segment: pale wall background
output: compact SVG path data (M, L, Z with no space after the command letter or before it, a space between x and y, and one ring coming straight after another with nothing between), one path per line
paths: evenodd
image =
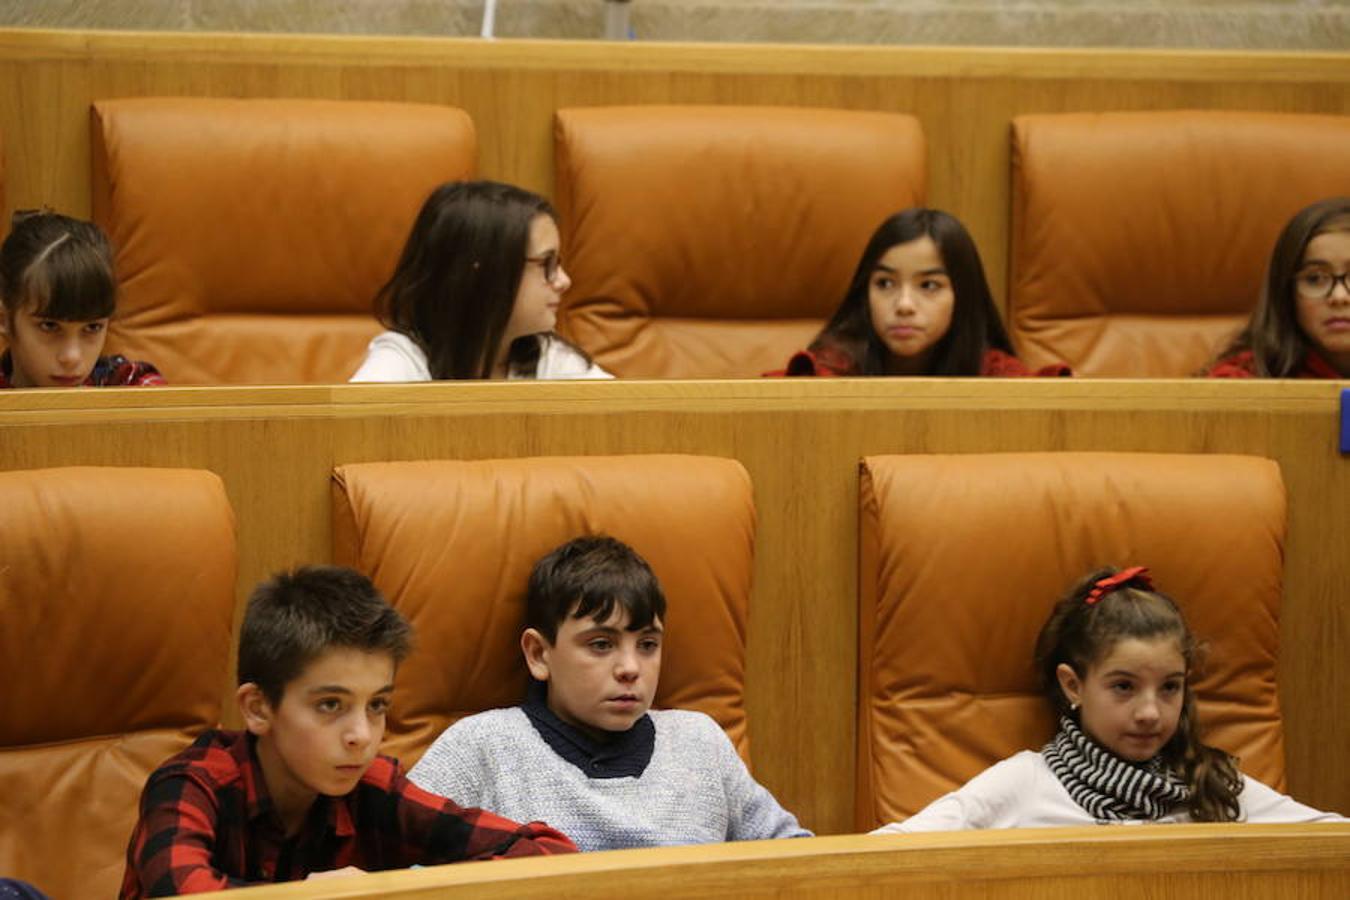
M931 44L952 45L1155 47L1350 50L1350 0L946 0L631 0L630 22L640 40ZM482 18L483 0L0 0L0 26L129 29L439 35L477 35ZM605 0L499 0L496 33L501 37L596 38L604 34Z

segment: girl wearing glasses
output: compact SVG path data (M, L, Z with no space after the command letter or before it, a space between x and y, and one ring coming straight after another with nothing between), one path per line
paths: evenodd
M544 199L519 188L487 180L443 184L431 194L418 214L394 272L375 298L375 315L388 330L372 339L364 362L350 380L354 382L402 382L456 379L564 379L613 377L590 361L584 352L553 333L559 301L571 282L561 264L559 233L554 212Z
M770 375L843 376L904 375L957 376L1023 376L1033 374L1016 357L993 301L975 244L963 225L951 215L935 209L911 208L891 216L878 227L867 244L841 305L807 349L795 355L784 370ZM1034 374L1070 375L1066 366L1051 366Z
M1261 297L1249 323L1206 371L1210 377L1350 378L1350 197L1327 199L1304 208L1291 219L1276 241Z

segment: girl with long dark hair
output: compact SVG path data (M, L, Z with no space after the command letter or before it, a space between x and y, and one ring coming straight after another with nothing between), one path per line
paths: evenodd
M936 209L910 208L884 220L867 243L842 303L808 348L792 357L784 371L771 374L865 376L898 375L960 376L1017 376L1033 374L1017 359L996 309L974 241L957 218ZM1036 374L1069 375L1068 367L1052 366Z
M1338 197L1316 202L1297 213L1284 228L1275 244L1259 303L1247 325L1205 372L1211 377L1350 378L1350 197Z
M457 379L527 378L549 379L613 377L590 361L586 354L553 332L561 296L572 283L563 267L556 216L545 199L510 185L485 180L443 184L432 193L418 214L394 272L375 298L376 316L388 330L372 339L366 358L351 381L419 381Z

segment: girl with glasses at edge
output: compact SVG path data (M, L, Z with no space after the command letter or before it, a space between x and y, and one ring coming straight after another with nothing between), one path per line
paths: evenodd
M994 303L974 241L957 218L936 209L910 208L889 217L877 228L865 248L842 303L808 348L793 356L784 370L767 373L772 376L1015 376L1072 374L1066 365L1052 365L1033 373L1017 359Z
M1287 224L1276 241L1260 299L1248 324L1203 374L1213 377L1246 378L1252 377L1350 379L1350 197L1324 199L1301 210Z
M375 298L375 315L388 330L372 339L363 363L350 380L354 382L403 382L461 379L571 379L612 377L580 350L553 332L561 296L572 283L561 264L560 239L554 211L543 198L510 185L485 180L447 183L434 190L418 213L394 273Z

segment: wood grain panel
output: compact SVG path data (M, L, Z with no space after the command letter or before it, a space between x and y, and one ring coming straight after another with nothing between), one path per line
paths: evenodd
M1305 803L1350 813L1350 722L1338 714L1350 692L1350 519L1350 461L1336 452L1338 385L1330 383L1194 381L912 380L873 379L591 383L503 383L21 392L0 392L0 470L81 464L192 466L221 475L238 518L242 601L249 587L278 567L330 558L328 475L336 464L379 460L666 452L725 456L741 460L753 479L758 522L748 650L748 709L756 773L808 826L827 834L851 829L856 675L857 465L863 454L1097 450L1252 454L1278 460L1291 498L1279 684L1287 723L1289 789Z
M1188 826L1148 828L1042 829L885 837L857 836L650 849L465 864L245 890L240 900L303 900L307 898L425 898L450 895L477 900L572 897L602 900L647 896L686 898L939 898L946 900L1083 900L1144 896L1155 900L1247 900L1285 895L1309 900L1341 898L1350 890L1350 825L1296 826Z
M468 111L479 129L481 174L552 193L551 115L558 107L650 103L697 103L819 106L908 112L921 119L930 145L930 202L964 219L981 248L995 293L1002 297L1006 281L1009 203L1009 123L1015 114L1075 111L1205 108L1350 114L1350 54L1192 51L725 45L358 37L85 32L0 29L0 129L8 155L6 203L19 208L47 204L77 214L89 213L88 108L95 98L174 95L250 97L282 96L395 100L457 105Z

